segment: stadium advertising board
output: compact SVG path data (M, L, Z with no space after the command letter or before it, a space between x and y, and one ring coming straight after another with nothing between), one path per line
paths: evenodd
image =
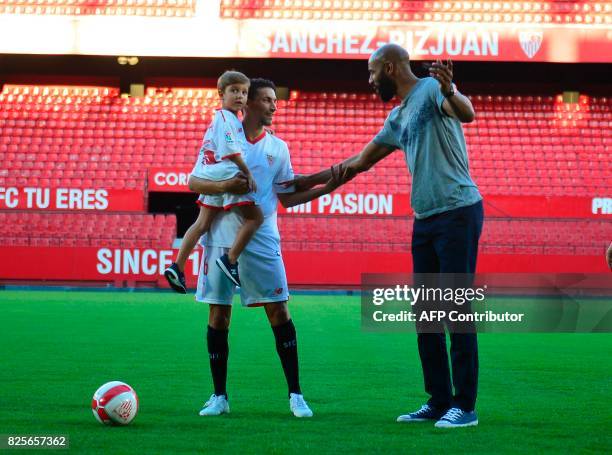
M284 20L279 18L239 20L222 18L218 0L201 0L195 3L195 14L187 17L165 17L78 14L74 15L0 14L0 53L166 56L177 57L239 57L365 59L380 45L391 42L404 46L415 60L430 60L440 58L451 58L456 60L562 62L611 62L612 53L604 51L611 46L609 28L606 24L576 22L570 24L509 21L472 22L453 19L443 21L341 20Z
M559 196L525 196L503 195L485 195L484 199L487 216L498 217L593 218L598 219L612 217L612 198L600 196L593 197ZM409 194L341 192L335 192L307 203L287 209L279 206L279 213L295 215L304 215L413 216ZM152 192L189 192L187 184L190 169L150 168L148 172L148 190Z
M484 195L485 210L488 217L564 218L592 218L599 219L612 217L612 198L598 197L574 197L526 196ZM338 192L323 196L317 200L288 209L279 208L280 213L299 214L401 216L412 216L413 212L410 206L410 194L378 194L368 193L362 194Z
M279 24L266 30L257 22L246 22L241 33L240 49L248 56L264 56L298 58L322 58L345 59L368 58L373 51L382 45L390 42L398 44L407 49L414 60L428 60L442 58L451 58L455 60L566 62L605 62L610 60L610 56L602 56L600 45L605 44L610 47L610 40L605 29L591 28L587 31L579 28L523 26L517 25L510 27L498 24L468 24L448 23L433 25L420 23L382 24L367 25L337 22L335 26L325 27L306 21L298 24Z
M27 210L63 210L86 211L141 211L145 210L143 190L129 189L70 188L24 187L0 187L0 209Z
M487 216L500 217L556 218L581 218L608 219L612 218L612 198L602 197L558 196L538 196L484 195L485 207Z
M148 191L161 192L189 192L188 180L191 169L179 169L157 168L148 168Z
M154 248L140 249L136 248L92 247L43 247L7 246L0 249L0 278L12 280L30 280L116 282L156 282L165 287L164 269L171 264L178 250ZM411 254L405 252L392 252L330 251L324 255L314 251L285 251L282 256L287 269L289 285L309 284L328 285L359 285L362 273L411 273ZM605 273L607 268L601 256L512 254L484 254L479 255L477 270L481 273L505 270L509 273L576 273ZM197 247L186 264L186 277L188 286L195 287L203 250ZM14 261L17 256L20 260Z
M408 194L352 193L335 193L325 195L313 201L286 209L279 207L279 213L297 214L352 215L395 216L407 216L412 214Z

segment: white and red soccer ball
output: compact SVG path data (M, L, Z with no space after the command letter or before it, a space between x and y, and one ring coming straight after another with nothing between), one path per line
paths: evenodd
M118 381L111 381L101 386L94 394L92 400L92 411L94 416L100 423L107 424L112 424L127 425L133 420L137 413L139 404L137 394L128 384Z

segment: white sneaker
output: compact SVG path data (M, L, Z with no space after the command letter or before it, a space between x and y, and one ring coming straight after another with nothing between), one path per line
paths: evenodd
M303 397L303 395L299 394L291 393L289 402L290 406L290 409L294 415L299 418L306 417L313 417L313 412L308 406Z
M230 413L229 403L224 395L216 396L214 393L210 398L204 405L202 409L199 413L200 416L215 416L220 415L226 413Z

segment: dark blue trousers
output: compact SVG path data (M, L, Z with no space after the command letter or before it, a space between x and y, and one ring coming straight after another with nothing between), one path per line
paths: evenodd
M483 205L481 201L473 205L452 210L423 219L414 221L412 244L413 268L415 274L434 274L455 273L468 274L475 273L479 240L483 223ZM446 336L442 327L441 333L420 333L417 325L417 341L423 371L425 390L431 397L427 404L440 409L458 407L465 411L473 411L476 402L478 375L478 353L476 333L450 333L450 357L452 372L452 383L446 346Z

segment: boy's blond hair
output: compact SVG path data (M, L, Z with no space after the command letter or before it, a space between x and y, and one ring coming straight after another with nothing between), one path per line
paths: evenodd
M248 77L242 73L237 71L229 70L231 71L226 71L218 78L217 85L218 90L219 94L223 94L226 88L231 85L236 84L241 84L250 85L250 81Z

